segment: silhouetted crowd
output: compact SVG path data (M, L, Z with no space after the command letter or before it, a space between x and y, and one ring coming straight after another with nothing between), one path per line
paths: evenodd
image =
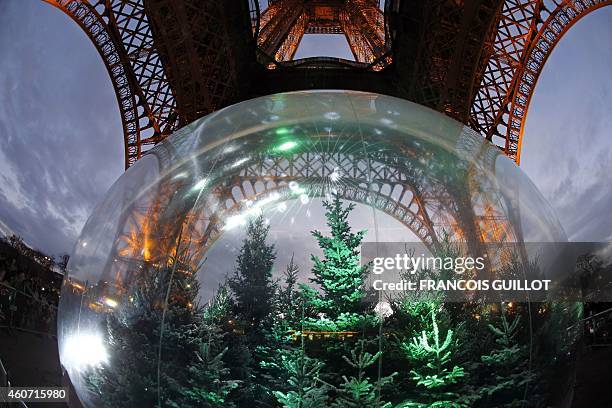
M41 262L27 251L7 239L2 239L0 243L0 328L8 330L20 329L52 334L56 334L56 319L62 276L54 270L56 268L50 257L43 256Z

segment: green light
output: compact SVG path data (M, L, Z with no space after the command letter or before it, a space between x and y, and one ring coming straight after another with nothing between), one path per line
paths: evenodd
M282 151L287 151L292 149L297 146L297 142L293 141L288 141L283 143L277 147L277 150Z
M276 129L275 133L278 135L285 135L290 133L291 132L289 128L283 127L279 127L281 128Z

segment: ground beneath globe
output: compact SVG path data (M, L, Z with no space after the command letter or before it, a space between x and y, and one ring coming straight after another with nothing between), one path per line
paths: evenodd
M57 351L57 343L55 338L45 335L35 334L14 330L10 332L5 329L0 329L0 357L11 377L13 386L40 386L59 385L63 383ZM558 401L559 407L582 408L605 407L612 401L612 388L608 386L612 370L608 362L612 360L612 348L596 348L584 349L576 362L575 373L575 381L568 386L571 391L567 399ZM70 399L70 407L80 408L74 391ZM48 403L43 406L50 408L61 408L67 405ZM23 353L24 349L32 352Z

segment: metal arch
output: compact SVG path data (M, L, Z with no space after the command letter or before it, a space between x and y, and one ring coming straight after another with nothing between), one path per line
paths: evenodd
M346 199L373 206L389 215L407 227L427 245L433 249L439 244L434 224L428 214L426 195L409 184L409 175L398 168L391 169L383 164L367 166L364 159L345 154L336 156L322 154L318 157L311 153L297 153L291 159L283 158L256 163L245 167L229 182L217 186L210 194L219 198L224 206L207 218L219 220L244 207L243 199L252 201L258 197L268 195L275 191L286 191L292 181L299 180L304 186L308 186L309 197L320 197L326 195L325 186L331 175L337 168L342 168L347 180L327 185L329 192L334 188ZM220 233L219 225L208 225L203 241L206 248L214 242L216 234ZM350 164L350 170L341 165Z
M612 4L612 0L505 0L502 6L499 22L489 37L489 44L484 44L490 50L481 69L480 82L473 98L469 121L470 126L481 133L484 137L500 146L506 154L519 163L521 142L528 106L538 78L545 62L559 40L576 22L589 13L604 6Z
M149 124L145 124L143 131L152 127L154 133L142 138L141 143L145 145L156 143L176 129L178 121L175 101L154 42L152 31L145 12L144 0L105 0L111 27L116 28L130 65L137 85L145 100L144 104L146 114L149 119Z
M145 200L147 208L135 202L126 213L126 229L119 232L115 242L128 256L116 256L125 266L118 264L112 267L128 268L146 261L143 250L149 253L149 262L156 263L162 262L174 250L171 246L181 225L184 232L181 247L189 249L188 258L194 261L193 268L197 268L198 262L222 232L220 222L245 207L244 200L253 200L276 191L287 191L290 182L296 180L308 188L309 197L319 197L325 195L324 184L334 170L333 164L353 164L345 173L347 181L328 186L336 188L348 200L371 205L393 217L408 228L427 245L433 249L439 244L434 224L428 214L436 197L432 192L422 193L410 185L411 176L400 168L373 165L369 172L363 160L353 160L353 156L341 155L340 159L331 162L324 157L315 159L318 163L313 163L313 154L297 153L290 161L282 158L270 161L257 161L241 168L235 176L216 186L205 195L213 200L202 201L199 208L190 208L196 203L194 194L189 193L193 183L182 178L165 180L160 186L157 198ZM174 202L187 198L184 203ZM288 195L286 199L296 199Z
M468 190L479 193L478 188L470 188L469 182L478 179L478 174L466 180L465 188L455 183L451 183L454 188L449 190L448 180L424 180L421 165L414 167L397 160L400 149L376 150L366 155L358 149L347 152L300 152L287 156L255 155L235 169L230 177L219 179L202 169L194 170L188 165L169 173L167 166L175 164L170 160L171 152L160 153L171 147L167 142L152 154L158 158L164 177L159 181L151 195L144 195L125 210L125 220L117 234L114 244L117 250L107 276L108 282L117 277L128 277L144 264L158 265L166 261L179 245L184 251L186 262L192 270L197 270L205 254L221 233L225 221L248 207L248 202L271 197L274 192L280 193L275 202L299 198L300 193L291 188L291 181L298 181L309 197L321 197L334 188L346 199L372 206L389 215L404 225L433 250L438 249L440 233L450 233L460 240L467 241L472 251L481 251L479 241L488 242L509 237L512 232L503 212L498 212L484 193L479 196L470 195ZM194 191L194 185L206 175L210 188L202 196ZM215 168L228 167L234 169L235 157L229 154L224 160L215 164ZM341 170L339 179L332 181L331 174ZM486 148L486 154L497 156L501 153Z
M143 0L99 0L95 2L79 0L42 0L62 11L77 23L94 44L108 71L118 100L124 134L125 152L125 167L128 168L145 153L143 146L155 144L176 128L177 118L174 99L153 43L153 38L144 11Z
M125 213L125 226L119 231L114 244L116 248L110 259L102 279L114 283L119 290L134 279L144 264L160 265L166 262L179 244L185 251L185 257L192 270L197 270L206 253L222 234L221 220L238 213L245 208L244 199L254 200L278 192L285 197L277 202L297 198L291 195L288 180L271 183L263 178L256 180L246 176L233 178L231 185L220 185L213 194L222 195L224 205L211 213L205 207L200 212L194 209L191 214L179 215L173 211L168 215L167 210L172 207L174 192L182 188L173 184L164 188L159 197L148 208L134 202ZM415 195L405 204L387 194L360 186L340 185L337 190L344 199L373 206L397 220L420 238L425 245L433 251L438 248L439 242L431 226L427 224L426 211L419 197ZM319 186L309 191L309 198L325 196L326 190ZM244 187L245 183L250 184L253 194L247 194ZM175 241L179 230L184 231L181 242ZM263 189L256 189L255 184L265 180ZM414 191L403 184L402 197L407 190ZM415 204L419 206L415 212L412 208ZM236 186L241 192L236 192Z
M414 190L404 183L375 183L374 189L368 189L366 179L354 185L341 184L334 187L344 199L372 206L377 209L389 215L407 227L426 244L433 246L437 245L438 241L431 223L426 215L426 211L421 201ZM262 176L256 179L239 177L234 179L231 186L224 186L224 190L232 192L235 186L240 189L244 199L253 201L254 198L268 195L274 192L279 192L284 199L296 199L290 195L289 182L293 181L291 177L280 181L271 181ZM306 180L299 178L304 184L310 186L308 197L325 197L326 189L315 180ZM226 201L231 201L232 205L226 208L224 212L228 214L244 208L244 205L240 203L240 198L231 193L226 197ZM245 183L249 185L253 191L256 191L255 186L260 181L265 188L252 195L245 194L244 189ZM402 189L399 200L393 198L390 193L395 190L396 185ZM413 193L408 203L402 203L401 199L408 192ZM389 195L381 192L382 188L385 184L390 186ZM411 209L416 206L416 210Z
M221 235L222 229L219 221L240 212L246 208L242 200L249 200L253 201L260 197L269 196L277 191L282 198L276 202L280 202L297 198L290 194L290 190L287 180L280 182L271 182L262 178L256 180L238 177L234 179L231 185L223 187L225 207L218 211L203 218L205 222L202 226L203 231L198 233L191 224L190 232L197 236L197 244L188 257L195 259L202 259L205 254ZM414 194L408 206L388 195L359 186L339 185L337 190L341 197L349 201L370 205L392 217L412 231L433 252L438 248L439 244L436 234L428 220L425 208L421 206L421 200ZM325 196L326 192L322 186L318 185L317 187L309 190L309 198ZM248 195L244 188L246 182L255 193ZM257 191L254 185L260 182L265 187ZM415 213L411 208L414 204L420 205ZM403 184L404 191L412 189ZM235 188L239 189L241 194L234 193ZM317 185L316 181L313 185ZM390 191L394 191L393 187Z
M537 34L536 38L531 41L522 69L518 75L513 91L508 114L508 118L505 122L506 143L505 152L520 165L520 151L528 108L535 89L536 84L542 71L543 67L555 46L563 36L575 23L588 14L595 10L612 4L612 0L597 0L593 1L564 1L549 15Z

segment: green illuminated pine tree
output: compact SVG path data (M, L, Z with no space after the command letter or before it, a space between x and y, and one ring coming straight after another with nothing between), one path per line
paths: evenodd
M355 208L354 204L343 207L339 194L334 194L332 201L324 201L323 205L326 209L327 224L331 230L331 236L325 236L319 231L312 232L323 252L323 259L312 254L311 258L314 264L312 271L314 277L310 280L320 286L320 293L309 287L303 285L302 289L311 307L323 315L319 322L314 321L310 323L327 325L324 329L333 330L355 328L364 317L364 306L362 302L364 295L363 284L367 269L360 264L359 248L366 231L352 232L348 219L350 212Z
M285 392L277 391L273 392L278 401L283 408L319 408L327 406L328 394L329 387L320 380L321 371L325 365L321 361L309 357L302 351L292 351L284 353L281 357L281 365L289 377L287 381L289 389Z
M372 381L367 375L366 370L375 364L383 354L379 351L374 354L365 351L366 340L361 340L357 342L356 348L352 349L350 353L350 357L343 356L344 361L356 371L356 375L348 377L342 376L343 381L338 390L338 397L331 406L335 408L390 408L392 403L380 401L380 389L393 381L394 373L389 376L382 377L377 381Z
M439 328L436 310L432 307L430 312L432 326L432 330L423 330L420 336L416 336L409 341L401 343L400 348L414 367L410 372L412 380L421 391L420 397L416 400L407 400L400 404L398 408L416 407L447 408L461 407L465 405L458 402L458 394L452 390L453 385L458 384L465 375L464 369L453 363L453 355L456 345L453 332L450 328L442 337Z
M303 297L292 304L297 308L299 303L299 329L300 346L299 351L292 347L278 350L274 363L277 367L280 380L280 386L273 393L277 400L283 408L315 408L327 406L329 385L321 380L321 372L324 367L324 363L318 359L307 357L305 350L305 339L303 335L305 315L305 302ZM293 257L287 268L286 275L286 281L295 283L297 276L297 270L294 266Z

